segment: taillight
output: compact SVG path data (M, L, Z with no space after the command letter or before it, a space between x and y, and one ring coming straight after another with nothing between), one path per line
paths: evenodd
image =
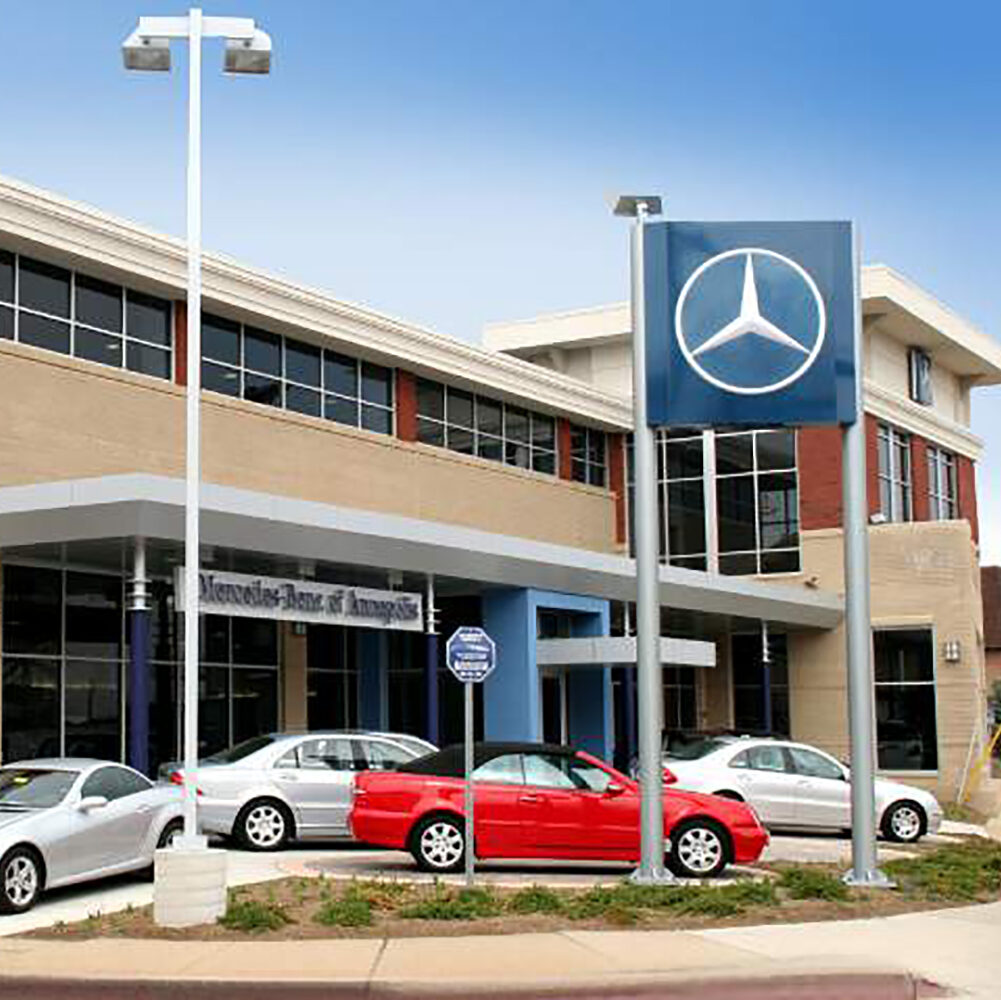
M662 779L664 784L672 784L677 783L678 779L676 775L667 767L663 767L663 777Z
M174 785L184 787L185 783L184 778L182 773L178 771L172 771L169 776L169 782ZM204 793L200 788L196 788L196 795L201 797Z

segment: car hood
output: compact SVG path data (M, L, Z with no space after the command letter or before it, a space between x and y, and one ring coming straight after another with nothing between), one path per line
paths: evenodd
M16 836L17 829L23 826L49 810L33 810L22 812L6 811L0 810L0 839L5 839L11 835Z
M888 801L906 798L914 801L923 806L926 810L941 811L941 807L933 794L924 789L886 778L875 778L875 792L878 800Z

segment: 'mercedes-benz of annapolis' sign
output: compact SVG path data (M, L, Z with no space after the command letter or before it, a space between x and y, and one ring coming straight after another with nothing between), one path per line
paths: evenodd
M200 571L199 609L201 613L414 631L423 630L422 596L418 593L379 590L345 585L335 585L306 580L295 580L207 570ZM184 575L182 567L175 572L176 608L184 608Z

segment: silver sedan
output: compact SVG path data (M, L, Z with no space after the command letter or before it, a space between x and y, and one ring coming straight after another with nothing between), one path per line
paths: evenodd
M138 772L119 764L89 759L59 758L23 761L0 768L0 913L20 913L32 908L42 890L150 867L156 848L167 847L182 828L182 797L178 789L153 784Z
M409 735L363 731L332 731L294 734L274 734L257 736L199 762L196 778L199 826L203 833L233 837L245 850L276 851L292 840L349 838L348 817L351 806L354 774L369 769L387 770L436 750L432 744ZM183 785L182 765L171 763L160 768L160 778Z

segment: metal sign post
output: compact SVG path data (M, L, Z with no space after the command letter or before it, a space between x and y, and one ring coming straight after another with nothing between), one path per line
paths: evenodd
M473 884L475 859L474 802L473 773L474 769L474 704L473 693L474 685L483 682L496 668L496 647L494 641L479 627L460 627L449 639L446 646L446 662L449 669L464 686L464 705L465 841L464 845L465 873L467 886Z

